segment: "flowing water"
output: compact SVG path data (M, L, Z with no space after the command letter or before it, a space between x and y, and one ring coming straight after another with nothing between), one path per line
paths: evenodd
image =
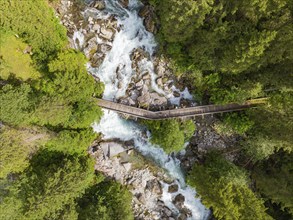
M136 74L132 67L132 62L130 56L133 50L137 48L141 48L152 56L155 51L157 46L154 37L151 33L147 32L143 24L143 20L138 15L138 11L142 4L136 0L130 0L128 9L124 9L119 5L117 0L106 0L106 9L101 12L88 10L84 13L90 13L97 18L105 18L110 15L115 15L121 28L116 34L112 44L112 48L108 53L99 68L93 68L89 67L89 71L100 78L105 83L105 90L103 98L109 100L115 100L124 95L132 76ZM123 119L119 117L117 113L105 110L104 115L99 124L93 126L95 131L102 133L105 140L110 139L119 139L124 141L133 140L135 147L141 154L155 162L159 166L165 169L172 178L178 183L179 187L178 192L172 194L168 192L168 184L163 183L163 194L162 199L168 207L174 211L178 211L172 203L173 198L180 193L185 196L185 206L192 211L192 215L191 219L206 219L210 212L204 207L196 196L196 191L185 184L185 178L180 166L180 161L172 156L168 155L158 146L152 145L149 141L149 136L145 137L143 128L133 121ZM149 72L151 76L152 82L151 86L153 90L167 97L171 103L178 104L181 97L189 99L192 98L187 89L180 93L180 97L176 98L171 94L167 94L155 84L156 75L151 57L150 59L145 59L140 64L140 68ZM76 32L74 37L79 39L79 41L83 41L83 37L80 33ZM117 68L120 68L121 75L120 79L117 79L116 72ZM172 90L177 90L174 86ZM118 87L118 82L121 85Z

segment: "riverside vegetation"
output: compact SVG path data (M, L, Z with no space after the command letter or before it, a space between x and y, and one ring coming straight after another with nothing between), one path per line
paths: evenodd
M238 134L242 136L241 149L237 159L230 161L217 151L208 152L202 163L194 165L187 178L190 185L195 187L206 206L212 208L214 216L219 219L291 219L293 214L292 187L293 176L292 141L293 67L293 6L290 0L241 1L145 0L145 3L151 4L156 12L158 29L157 38L160 44L160 52L170 57L178 74L196 92L195 97L202 103L215 103L242 102L247 99L259 97L268 97L267 103L256 109L252 109L240 114L236 113L223 115L217 127L218 131L224 135ZM104 179L102 175L94 172L94 162L85 152L96 137L89 125L103 115L99 107L94 105L93 96L99 97L103 91L103 85L94 81L87 73L85 66L86 60L80 52L68 48L66 30L59 23L45 0L27 1L8 0L0 2L1 14L0 65L1 77L0 94L1 106L0 167L0 216L4 219L86 219L132 219L130 193L118 183ZM178 151L193 133L195 128L192 121L181 122L176 120L143 122L152 132L152 142L163 147L166 152ZM243 166L242 161L249 161L248 166Z
M105 180L102 174L94 172L94 160L87 155L87 150L97 135L90 128L91 123L101 117L102 111L94 102L94 96L100 96L103 91L103 85L97 82L88 74L85 66L86 60L83 54L68 47L66 29L61 25L46 0L26 1L10 0L0 2L1 13L0 48L0 67L1 73L0 98L1 102L0 111L1 130L0 139L0 219L93 219L97 216L101 219L132 219L131 202L131 193L121 185L113 181Z
M156 36L160 44L160 51L171 58L178 75L185 80L194 91L199 103L222 103L235 102L242 103L248 99L260 97L268 97L265 105L239 113L226 114L220 118L221 122L215 127L223 135L230 135L237 134L242 136L242 140L236 148L241 148L237 158L231 162L225 158L225 153L212 151L206 155L203 162L194 166L188 177L188 183L196 188L206 206L212 208L215 217L219 219L291 219L293 212L293 198L292 181L293 159L292 155L293 145L293 34L293 5L291 0L237 1L216 1L210 0L198 1L188 0L184 1L176 0L149 0L144 2L151 5L154 9L157 16L156 21L159 30Z

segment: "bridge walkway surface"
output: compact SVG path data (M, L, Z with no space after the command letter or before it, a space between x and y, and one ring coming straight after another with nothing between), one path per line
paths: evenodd
M175 118L180 118L197 116L201 116L211 114L221 113L228 112L239 111L254 107L258 105L266 102L267 98L261 98L257 99L247 100L244 104L239 104L233 103L222 105L207 105L191 107L174 109L170 110L156 111L151 111L135 107L113 102L114 101L109 101L101 99L97 99L97 104L101 107L105 109L116 111L116 112L126 114L134 117L146 119L155 120Z

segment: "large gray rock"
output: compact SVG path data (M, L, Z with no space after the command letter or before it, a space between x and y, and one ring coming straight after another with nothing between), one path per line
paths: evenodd
M104 153L104 155L111 158L118 155L119 154L127 150L123 148L122 144L114 142L103 142L101 143L100 144L100 145Z
M151 102L151 98L149 93L146 93L141 96L137 98L137 100L140 106L144 106L145 107L149 106L150 102Z
M102 142L101 144L100 142L100 146L103 152L104 156L105 157L109 157L109 148L108 143L104 142Z
M179 209L183 209L182 208L184 205L185 197L181 194L180 194L176 195L176 196L173 201L172 201L175 206Z
M147 181L146 185L146 189L152 192L153 193L160 195L164 192L162 192L162 187L160 182L158 180L155 179Z
M162 106L167 104L167 99L165 97L161 96L157 93L150 93L150 97L152 101L151 100L151 104L158 106Z

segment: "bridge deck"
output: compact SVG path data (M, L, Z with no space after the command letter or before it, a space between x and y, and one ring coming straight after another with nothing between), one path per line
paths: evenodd
M254 99L247 102L241 105L233 103L224 105L208 105L183 108L169 110L157 111L151 111L138 108L117 103L110 101L99 99L97 103L100 107L118 112L139 118L155 120L164 119L177 118L206 115L209 114L221 113L226 112L239 111L256 106L257 104L264 103L266 99Z

